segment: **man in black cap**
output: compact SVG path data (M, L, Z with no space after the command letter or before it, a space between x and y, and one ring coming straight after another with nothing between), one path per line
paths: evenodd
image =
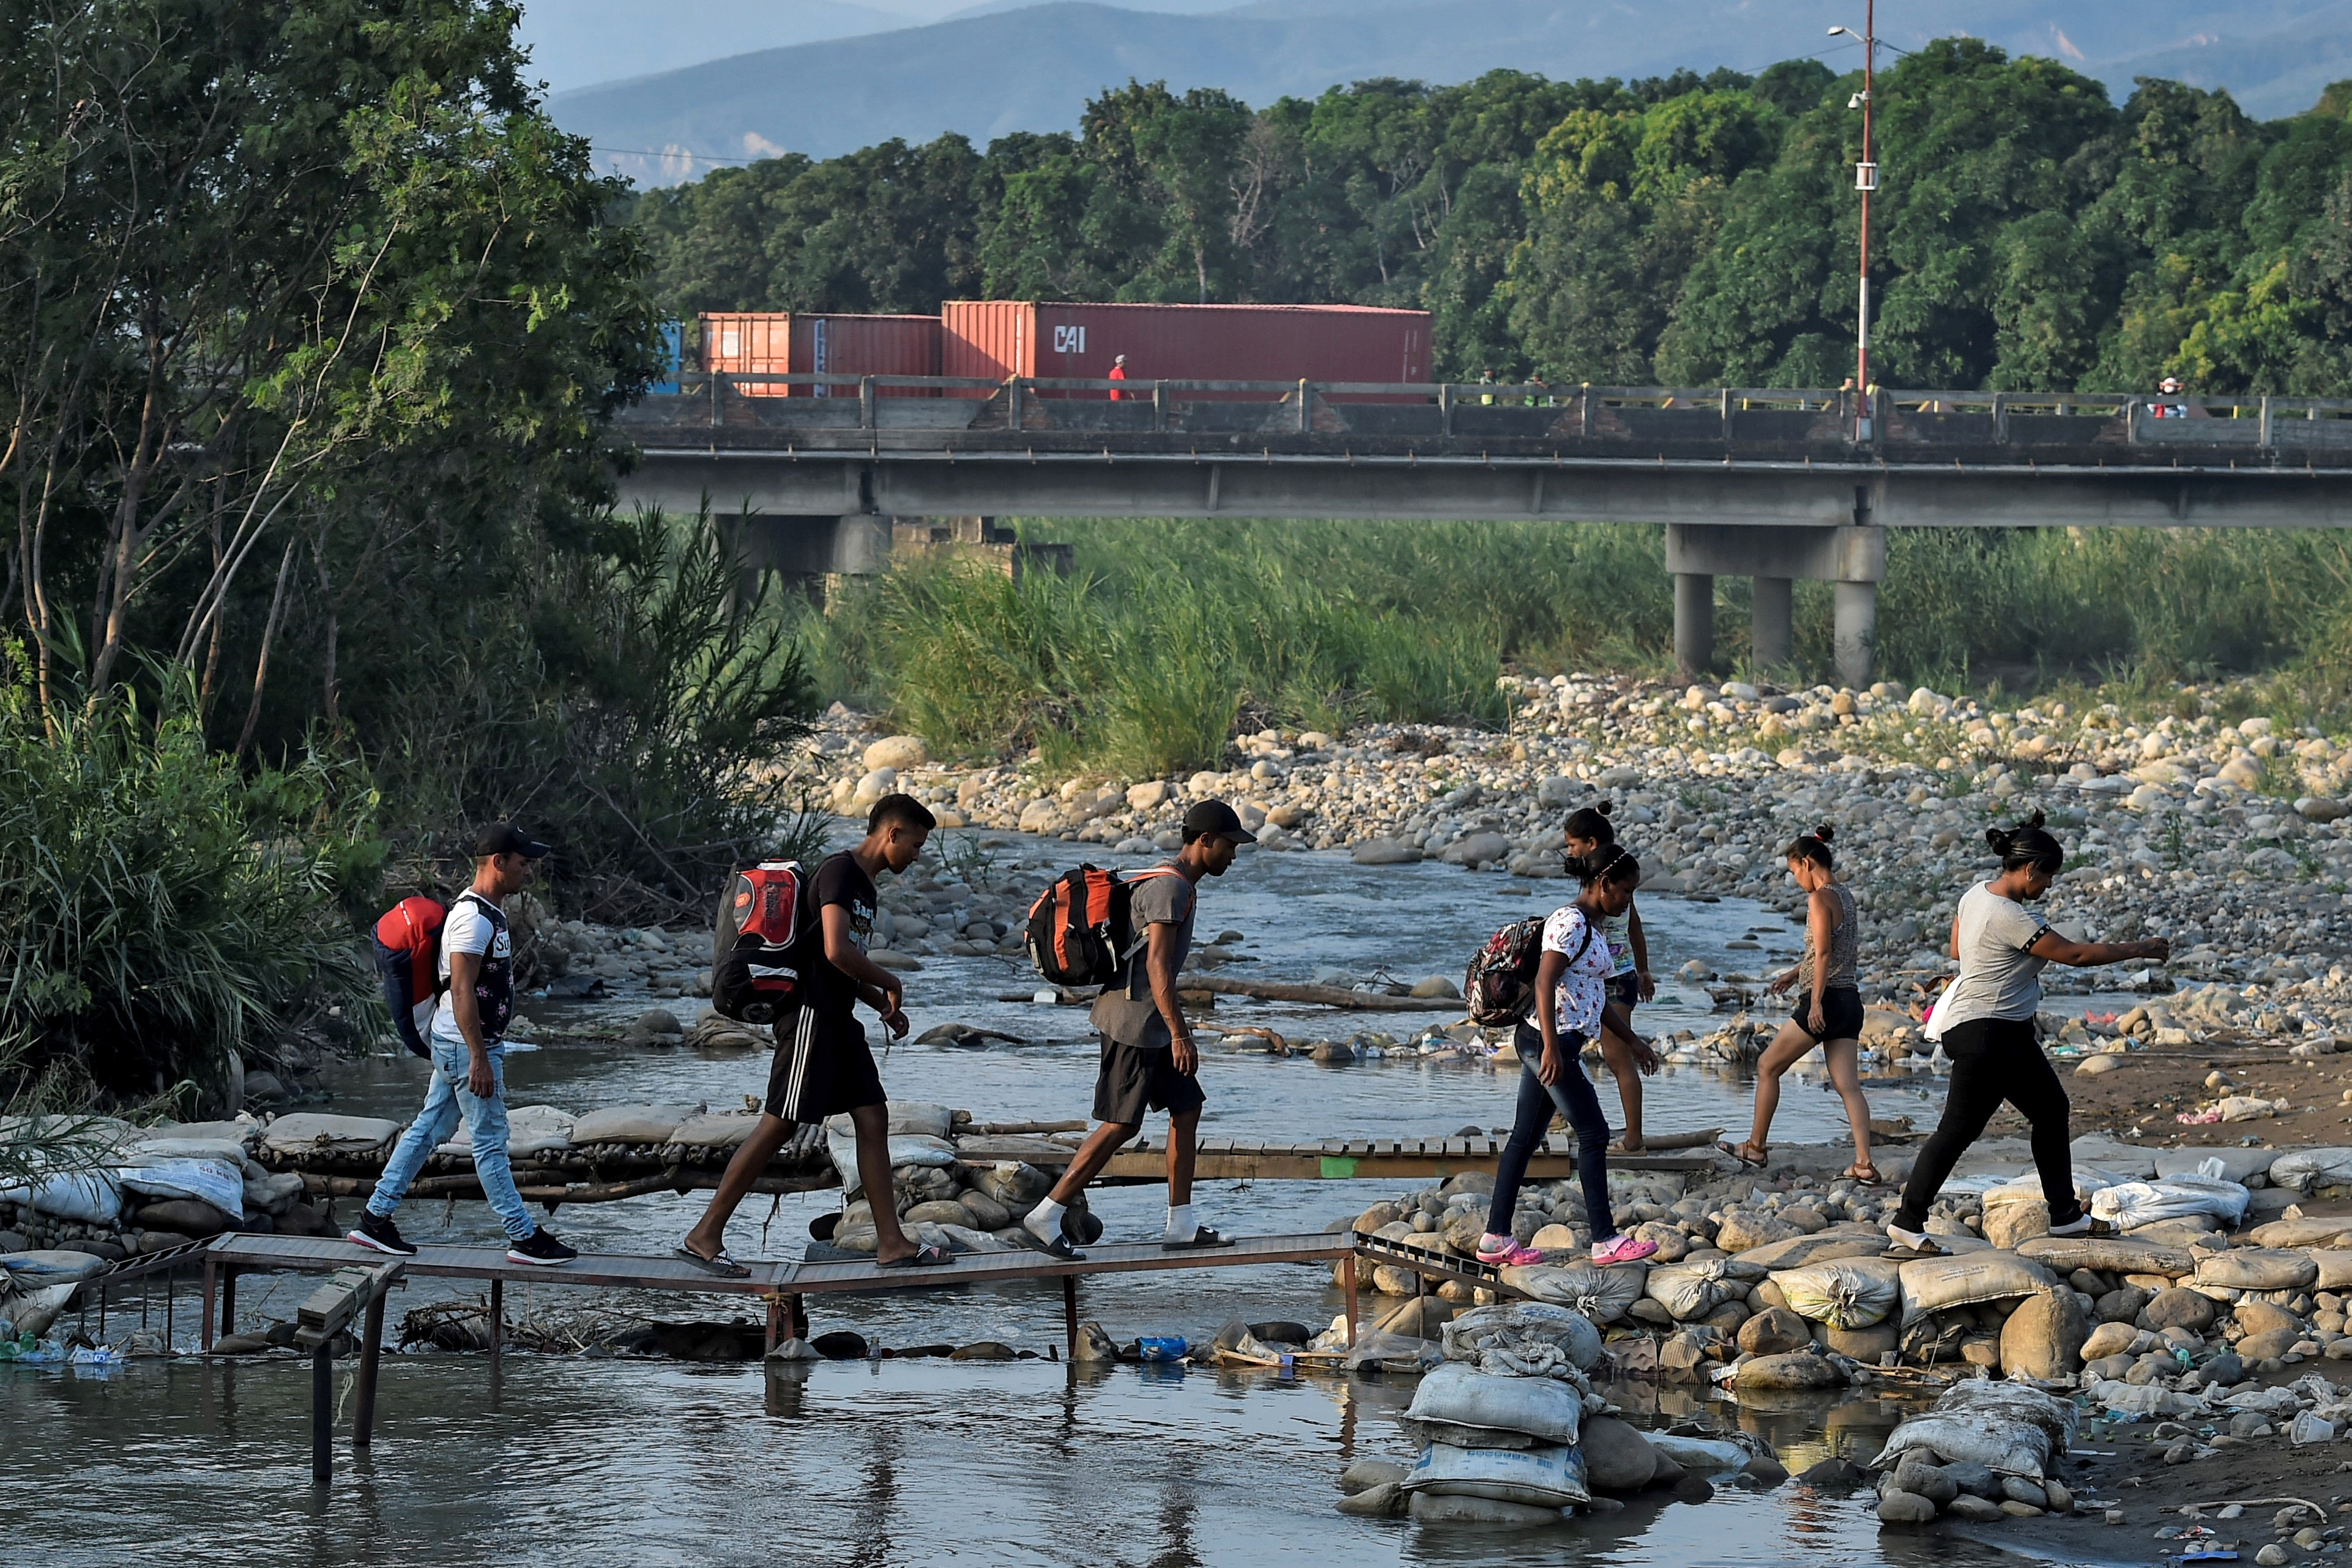
M1231 866L1238 845L1256 842L1227 802L1208 800L1192 806L1182 821L1182 850L1171 861L1132 878L1130 920L1145 936L1126 957L1122 977L1105 987L1093 1006L1091 1020L1102 1038L1093 1115L1102 1124L1079 1149L1062 1178L1023 1223L1045 1251L1059 1258L1079 1257L1062 1230L1065 1210L1120 1147L1137 1135L1149 1110L1164 1109L1170 1113L1168 1219L1164 1245L1171 1249L1227 1246L1232 1240L1196 1220L1191 1198L1198 1123L1205 1097L1197 1080L1198 1052L1178 996L1178 976L1192 946L1199 880L1221 875Z
M552 1266L572 1261L578 1254L534 1222L514 1184L509 1155L509 1123L503 1101L503 1034L513 1013L512 945L501 901L522 889L535 862L551 850L510 822L485 828L476 840L474 881L451 904L442 929L437 971L443 990L429 1034L432 1074L424 1108L398 1142L357 1226L347 1236L358 1245L397 1257L414 1256L418 1249L401 1236L392 1217L419 1170L462 1118L468 1131L475 1169L484 1196L507 1228L510 1261Z

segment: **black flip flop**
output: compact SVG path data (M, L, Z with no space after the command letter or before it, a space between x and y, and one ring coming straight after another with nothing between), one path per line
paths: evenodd
M738 1279L749 1277L751 1270L731 1258L723 1246L717 1254L707 1258L681 1244L673 1249L675 1256L692 1264L706 1272L719 1278Z
M1948 1250L1929 1239L1922 1246L1916 1248L1898 1243L1890 1246L1881 1253L1881 1259L1901 1262L1952 1256Z
M1075 1249L1065 1235L1057 1234L1049 1241L1039 1241L1033 1232L1027 1232L1024 1226L1024 1233L1033 1248L1058 1260L1083 1260L1086 1254Z
M951 1262L951 1254L933 1245L922 1243L914 1253L903 1258L888 1261L877 1261L876 1268L882 1270L908 1270L940 1267Z
M1199 1225L1191 1239L1163 1241L1163 1249L1168 1251L1223 1248L1234 1246L1236 1239L1225 1237L1213 1228Z

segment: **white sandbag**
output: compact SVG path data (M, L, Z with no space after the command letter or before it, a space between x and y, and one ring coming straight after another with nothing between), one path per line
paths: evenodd
M508 1113L509 1132L508 1153L511 1160L567 1152L572 1145L571 1134L577 1121L570 1113L551 1105L536 1104L510 1108ZM472 1151L470 1128L461 1120L453 1136L437 1147L436 1153L470 1157Z
M633 1103L603 1108L582 1115L572 1125L569 1135L573 1146L586 1147L604 1144L636 1145L660 1145L669 1143L677 1128L689 1118L701 1114L707 1107L700 1104L661 1105Z
M696 1148L733 1148L740 1145L761 1119L761 1113L739 1110L707 1113L688 1119L674 1130L672 1141L685 1146Z
M1948 1388L1930 1412L1906 1419L1897 1427L1870 1468L1884 1471L1895 1469L1907 1454L1925 1450L1942 1463L1979 1462L1997 1471L2041 1479L2053 1454L2063 1452L2074 1435L2076 1415L2074 1406L2025 1384L1969 1380Z
M120 1218L122 1209L121 1185L116 1174L109 1169L53 1173L19 1185L0 1189L0 1201L14 1203L54 1218L84 1224L110 1225Z
M2195 1281L2199 1286L2219 1286L2239 1291L2295 1291L2310 1288L2317 1278L2318 1265L2307 1253L2258 1247L2204 1251L2197 1263Z
M47 1333L75 1295L79 1285L70 1282L16 1291L0 1298L0 1319L15 1335L31 1333L37 1340Z
M950 1106L927 1103L892 1101L887 1103L887 1132L893 1136L903 1134L946 1138L952 1134L954 1112ZM846 1116L829 1119L843 1122L846 1132Z
M115 1174L124 1190L156 1198L194 1198L204 1202L241 1221L245 1217L244 1202L245 1184L241 1162L231 1164L211 1159L184 1159L163 1161L118 1170Z
M2305 1193L2315 1187L2352 1184L2352 1147L2321 1147L2294 1150L2278 1155L2267 1168L2271 1184Z
M257 1178L247 1177L242 1186L244 1201L247 1208L274 1213L301 1196L305 1189L305 1180L299 1174L281 1173Z
M1556 1379L1502 1376L1483 1373L1465 1363L1449 1362L1423 1376L1405 1416L1410 1419L1517 1431L1545 1443L1572 1445L1579 1439L1584 1401L1578 1389Z
M2209 1407L2202 1399L2155 1384L2135 1385L2119 1379L2091 1379L2084 1389L2090 1399L2111 1412L2140 1419L2207 1413Z
M2125 1183L2102 1189L2090 1199L2092 1215L2127 1231L2168 1219L2199 1215L2210 1215L2233 1227L2242 1219L2252 1198L2248 1189L2234 1182L2191 1175L2168 1177L2155 1181Z
M385 1152L402 1129L400 1124L386 1119L317 1113L297 1113L281 1115L268 1124L262 1136L262 1147L282 1155L360 1155Z
M1437 1368L1443 1364L1442 1350L1437 1342L1403 1334L1376 1331L1360 1335L1356 1345L1347 1353L1347 1366L1350 1372L1374 1372L1410 1375Z
M1692 1475L1705 1477L1741 1469L1751 1456L1739 1443L1719 1438L1705 1438L1652 1431L1643 1433L1653 1448Z
M1482 1371L1500 1376L1557 1376L1561 1366L1588 1371L1602 1354L1601 1336L1589 1319L1567 1308L1541 1301L1517 1301L1473 1309L1442 1326L1442 1342L1448 1360L1474 1364Z
M1842 1331L1872 1327L1893 1314L1902 1300L1898 1262L1880 1258L1855 1258L1819 1262L1774 1273L1771 1279L1790 1309L1802 1317Z
M946 1139L921 1134L892 1135L887 1140L889 1162L894 1170L905 1166L943 1168L954 1166L959 1160L953 1145ZM824 1124L828 1154L837 1171L845 1201L856 1196L863 1188L857 1167L856 1137L845 1116L835 1116Z
M1544 1445L1523 1449L1467 1448L1442 1443L1430 1443L1400 1485L1405 1492L1487 1499L1538 1507L1561 1508L1591 1502L1582 1455L1571 1445Z
M2313 1260L2316 1272L2312 1289L2342 1292L2352 1288L2352 1249L2306 1249L2306 1255Z
M1638 1263L1601 1267L1583 1262L1565 1265L1534 1265L1502 1269L1505 1282L1526 1296L1577 1312L1597 1324L1619 1322L1634 1301L1642 1298L1646 1274L1645 1266Z
M2194 1272L2196 1260L2189 1248L2135 1238L2056 1237L2042 1235L2020 1243L2016 1252L2063 1276L2079 1270L2179 1278Z
M1528 1529L1559 1525L1569 1517L1562 1510L1512 1503L1492 1499L1422 1491L1404 1494L1408 1515L1415 1523L1445 1531L1449 1539L1465 1528Z
M185 1140L229 1142L249 1150L258 1141L264 1130L263 1122L248 1112L234 1119L191 1123L163 1123L140 1131L131 1142L136 1146L161 1141Z
M2021 1296L2055 1286L2058 1281L2042 1267L2012 1252L1986 1250L1939 1258L1928 1258L1902 1262L1898 1268L1904 1319L1907 1322L1924 1314L1953 1307Z
M1744 1301L1749 1286L1727 1279L1725 1266L1730 1260L1717 1259L1697 1262L1650 1267L1643 1292L1664 1307L1678 1322L1704 1318L1734 1295Z
M224 1138L147 1138L121 1151L115 1164L124 1166L139 1166L180 1160L215 1160L241 1168L247 1155L243 1142Z
M97 1255L75 1250L43 1249L0 1254L0 1273L5 1273L16 1290L76 1282L106 1270L109 1262Z

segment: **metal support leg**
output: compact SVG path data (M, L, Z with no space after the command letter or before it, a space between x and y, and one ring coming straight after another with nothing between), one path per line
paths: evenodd
M1712 663L1714 652L1714 580L1711 574L1676 573L1675 579L1675 653L1679 680L1691 681L1705 674Z
M200 1333L200 1354L209 1354L214 1347L216 1291L218 1284L218 1270L215 1260L208 1252L204 1262L203 1298Z
M783 1297L772 1293L766 1299L764 1353L772 1354L781 1342L782 1322L786 1309Z
M371 1447L385 1309L384 1297L380 1291L369 1303L365 1311L355 1403L352 1442L356 1450Z
M1064 1275L1062 1279L1063 1298L1066 1327L1066 1357L1074 1362L1078 1343L1079 1321L1078 1316L1077 1280L1076 1275Z
M313 1354L312 1381L312 1468L314 1482L323 1486L331 1480L333 1392L331 1347L322 1343Z
M1347 1343L1351 1350L1357 1343L1359 1315L1359 1264L1357 1256L1351 1252L1342 1261L1342 1273Z
M805 1340L810 1337L810 1324L803 1296L794 1294L787 1297L792 1336Z
M233 1265L223 1269L221 1279L219 1332L223 1337L235 1333L234 1321L236 1312L237 1270Z
M1751 644L1751 666L1758 670L1780 667L1789 662L1792 647L1792 583L1790 578L1759 576L1752 578Z
M488 1333L488 1349L494 1366L498 1364L501 1352L503 1316L503 1281L495 1279L490 1281Z
M1875 630L1876 583L1843 581L1834 584L1834 655L1840 685L1858 690L1871 684Z

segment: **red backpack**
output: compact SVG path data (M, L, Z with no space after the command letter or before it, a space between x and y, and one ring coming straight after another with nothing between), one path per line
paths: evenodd
M1069 872L1048 886L1028 911L1025 942L1031 959L1043 977L1059 986L1110 985L1118 979L1139 940L1132 928L1130 907L1135 883L1157 876L1181 874L1170 867L1141 872L1133 881L1122 881L1116 872L1088 863Z
M430 897L417 895L402 900L378 920L373 930L374 951L384 996L397 1034L412 1054L430 1058L426 1038L442 988L438 975L440 942L447 914L444 905Z
M724 1018L766 1025L807 998L809 964L822 959L821 943L810 940L818 925L811 882L799 862L771 859L738 873L720 916L722 946L713 969L711 999L714 1009Z

